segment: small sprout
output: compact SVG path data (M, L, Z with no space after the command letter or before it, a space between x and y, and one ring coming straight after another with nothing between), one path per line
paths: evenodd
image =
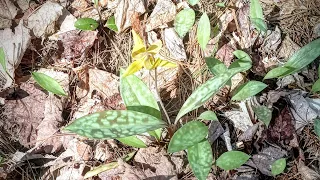
M45 74L37 72L32 72L32 76L37 83L43 88L48 91L54 94L63 96L67 96L67 95L61 86L56 80Z
M286 159L284 158L283 158L276 160L271 166L271 173L275 176L282 173L285 170L286 166Z
M74 25L77 29L84 30L95 30L99 25L99 23L95 20L91 18L81 18L77 20Z

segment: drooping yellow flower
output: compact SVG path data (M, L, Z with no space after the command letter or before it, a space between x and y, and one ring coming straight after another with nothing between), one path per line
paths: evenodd
M143 68L143 67L149 70L154 69L158 67L167 67L169 68L176 67L176 64L159 58L155 58L155 55L159 53L159 52L162 47L162 41L159 40L154 43L147 48L144 43L140 36L133 30L132 31L134 43L133 49L131 55L131 56L134 61L129 66L126 70L123 75L123 77L133 74Z

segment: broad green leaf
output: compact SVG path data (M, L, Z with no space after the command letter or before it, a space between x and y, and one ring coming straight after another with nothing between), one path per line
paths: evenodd
M89 138L98 139L112 139L125 137L135 135L165 127L165 123L161 120L151 115L135 111L129 110L114 110L110 111L104 111L91 114L82 117L74 121L66 127L64 129Z
M217 116L216 115L213 111L206 111L201 114L200 115L198 118L198 119L207 120L218 120Z
M239 151L230 151L223 153L216 161L216 165L221 168L225 170L230 170L238 168L245 163L246 163L251 156L246 154L246 153Z
M271 166L271 173L275 176L282 173L285 170L286 166L286 159L284 158L283 158L276 160Z
M194 10L188 8L179 12L176 16L174 22L174 26L175 30L182 39L185 35L186 35L193 25L195 21L195 14Z
M261 31L265 33L267 32L267 26L266 22L262 19L258 18L251 18L251 21L259 31Z
M235 61L229 66L228 71L229 73L234 74L234 75L238 73L243 72L251 68L252 64L252 61L249 55L243 51L239 50L237 50L232 53L237 57L238 60Z
M197 31L197 39L200 45L200 46L203 50L206 49L206 46L210 39L210 34L211 30L209 17L208 17L206 13L203 13L203 14L200 19L198 24Z
M117 168L119 166L118 162L110 162L112 163L103 164L89 171L84 175L84 179L92 177L97 175L103 172L113 169ZM128 161L134 156L135 152L133 152L126 155L126 156L122 158L124 161Z
M95 30L99 25L99 23L95 20L91 18L81 18L77 20L74 25L77 29L84 30Z
M141 140L135 136L127 136L129 137L118 138L117 140L124 144L134 147L139 148L145 148L147 147L145 143Z
M234 56L238 57L236 58L243 61L252 63L252 61L249 55L245 52L241 50L237 50L233 52Z
M270 71L265 75L264 79L270 79L282 76L284 74L291 74L289 73L295 71L295 69L294 68L286 67L278 67L276 68L275 68Z
M206 82L198 87L189 97L185 102L181 108L176 118L175 123L184 115L193 110L199 107L209 100L212 96L218 92L220 88L222 88L229 80L232 76L228 73L224 73L219 75L218 75L210 79Z
M195 145L201 141L204 140L208 133L208 129L202 122L196 121L191 121L183 126L175 132L175 133L171 139L168 148L168 152L171 153L176 152L187 149L188 148Z
M221 7L225 7L225 3L223 2L219 2L221 3L216 3L216 6Z
M203 141L193 146L188 148L188 160L192 170L196 177L200 180L206 180L207 177L211 169L213 162L213 158L212 151L210 143L206 140Z
M233 62L229 67L228 71L225 73L223 73L214 77L210 79L206 82L198 87L189 97L183 105L180 110L176 118L175 123L184 115L193 110L199 107L209 100L212 96L218 92L220 88L221 88L236 74L247 70L251 68L252 64L251 59L246 56L245 56L240 59Z
M320 119L315 119L314 122L314 129L317 136L320 137Z
M255 25L257 29L262 31L265 32L266 32L267 28L267 26L265 22L264 23L264 18L262 8L260 4L259 0L250 0L250 18L251 22Z
M120 80L120 93L126 106L128 110L132 110L152 115L159 119L161 119L161 113L158 105L157 102L152 93L144 82L140 80L137 76L133 75L132 75L124 77L122 76ZM153 136L158 140L160 140L162 130L158 128L158 130L151 132L147 132L152 136ZM121 72L123 73L123 69Z
M62 87L60 85L56 80L45 74L37 72L32 72L32 76L37 83L43 88L48 91L58 95L65 96L66 96L66 94Z
M107 21L105 25L105 27L107 27L113 31L118 32L118 29L115 22L115 16L111 16Z
M232 100L239 101L246 99L257 94L267 87L268 85L265 84L259 81L250 81L240 86L236 89L232 98Z
M295 73L299 71L308 65L318 57L320 56L320 39L317 39L313 41L304 46L296 52L290 58L284 66L276 68L268 72L264 79L268 79L276 77L282 77ZM287 71L286 71L281 74L280 72L282 67L282 71L284 71L283 69L287 68Z
M313 84L312 88L312 92L316 92L320 91L320 79L319 79Z
M1 46L0 51L0 64L6 73L7 70L5 58L5 54L3 49Z
M228 69L222 62L214 57L208 57L206 58L205 59L205 60L209 70L210 70L213 75L218 75L226 72Z
M188 0L189 4L193 6L197 4L199 1L200 0Z
M268 127L270 122L272 118L272 109L271 111L268 107L264 106L256 106L258 107L253 106L253 110L255 114L256 114L258 119L261 121Z

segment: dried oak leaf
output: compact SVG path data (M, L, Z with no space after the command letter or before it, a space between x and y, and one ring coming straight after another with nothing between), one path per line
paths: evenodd
M62 14L63 7L57 3L51 2L52 1L47 1L46 3L41 6L38 10L29 17L27 21L28 25L28 29L29 27L33 32L35 36L39 38L40 37L44 35L51 34L55 32L55 23Z
M22 21L21 20L19 24L16 28L15 26L14 32L9 28L3 29L5 30L0 30L0 47L2 47L4 51L5 55L6 68L8 73L5 72L2 66L0 66L0 91L1 91L6 88L11 86L13 82L12 79L15 77L14 74L15 69L18 67L24 54L30 43L31 39L31 37L29 33L31 31L25 27L24 26Z
M174 3L170 0L160 0L162 1L158 1L151 14L146 25L146 31L150 31L156 28L161 27L166 27L168 22L173 21L175 17L176 11L176 7Z
M17 15L18 9L14 4L12 1L8 0L0 0L0 8L1 6L0 14L0 29L9 28L11 27L12 23L12 21L15 17Z

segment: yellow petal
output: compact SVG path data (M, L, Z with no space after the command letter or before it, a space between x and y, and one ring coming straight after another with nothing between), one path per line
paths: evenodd
M149 55L149 56L144 62L144 67L149 70L152 69L153 69L155 61L153 57Z
M125 77L129 75L133 74L141 69L142 69L144 61L140 60L141 61L135 61L129 65L129 66L123 74L122 76Z
M154 55L158 53L159 53L159 52L162 47L162 42L163 41L159 40L157 41L150 46L149 47L147 50L147 52L153 55Z
M159 58L157 58L153 65L152 69L154 69L158 67L163 67L172 68L177 67L177 64L164 60L163 60Z
M132 52L140 51L142 49L146 50L146 48L144 43L141 37L133 30L132 29L133 41L134 39L134 44Z

